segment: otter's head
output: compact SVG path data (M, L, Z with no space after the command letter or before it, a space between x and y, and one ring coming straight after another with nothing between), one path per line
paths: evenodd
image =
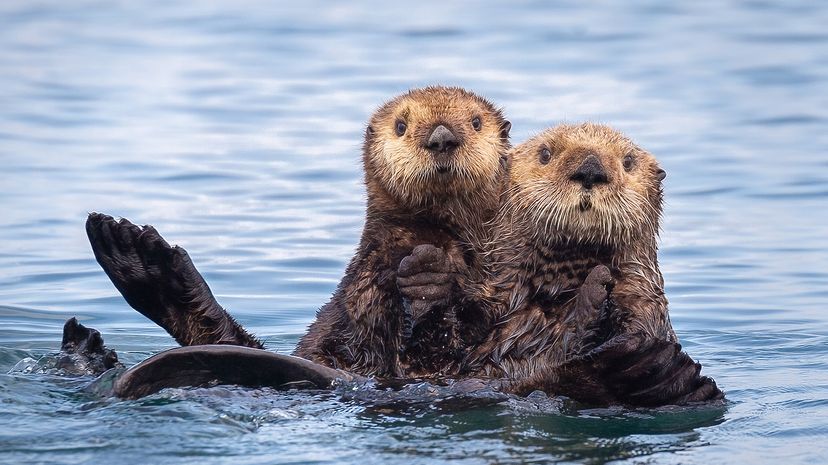
M562 125L548 130L522 144L514 149L510 177L510 208L534 224L540 239L558 240L562 238L574 241L615 246L648 236L654 238L658 232L662 198L661 182L667 173L659 167L655 158L617 131L607 126L587 123L579 125Z
M406 207L413 208L436 205L455 198L493 192L505 170L505 155L509 147L510 123L505 120L500 110L483 98L461 88L434 86L410 91L384 104L372 117L366 131L364 161L368 183L376 182L398 202Z

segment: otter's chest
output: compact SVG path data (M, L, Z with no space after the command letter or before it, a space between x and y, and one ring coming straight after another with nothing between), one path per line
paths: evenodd
M529 288L529 304L544 312L552 312L574 299L579 289L592 269L600 264L611 266L612 258L610 251L599 248L587 248L559 247L555 248L538 248L533 255L531 263L526 269L527 275L526 282Z

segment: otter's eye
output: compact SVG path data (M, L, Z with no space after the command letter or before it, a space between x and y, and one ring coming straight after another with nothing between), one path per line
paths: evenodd
M539 156L539 160L541 164L546 164L550 161L551 157L551 151L547 148L543 148L540 152Z
M474 130L479 131L480 131L482 125L481 121L479 117L476 117L472 119L471 123Z
M630 154L629 154L624 157L623 162L624 169L629 172L632 168L634 163L634 159L632 155Z
M395 131L397 136L402 136L405 134L407 127L405 123L405 122L397 120L395 127Z

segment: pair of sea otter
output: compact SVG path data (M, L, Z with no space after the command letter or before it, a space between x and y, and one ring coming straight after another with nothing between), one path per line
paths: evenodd
M359 247L332 299L321 308L294 355L347 373L382 378L443 378L476 377L497 380L503 390L523 395L537 389L595 404L662 405L717 399L723 396L712 379L698 375L701 367L681 351L670 323L656 254L664 175L653 156L613 129L593 123L552 128L511 149L509 139L510 124L492 103L464 89L435 86L411 91L386 103L372 116L364 137L363 160L368 197L366 219ZM130 305L169 332L181 345L222 344L263 349L262 343L243 329L218 303L183 249L169 246L156 230L93 212L87 220L87 231L97 260Z

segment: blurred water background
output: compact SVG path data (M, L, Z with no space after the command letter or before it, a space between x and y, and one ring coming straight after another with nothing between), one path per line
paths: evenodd
M826 463L828 434L828 213L828 7L822 2L521 2L347 3L307 1L288 6L276 2L32 1L0 3L0 462L5 463L528 463ZM175 343L163 331L128 307L95 262L82 229L87 211L100 211L155 225L167 239L186 248L222 303L273 349L288 353L334 288L359 239L364 205L359 156L365 120L383 101L411 87L437 83L465 86L504 106L516 144L555 122L601 121L620 128L659 158L668 172L661 256L674 326L685 347L728 394L727 408L671 411L592 410L516 402L457 410L425 405L379 409L337 394L316 395L235 389L175 390L130 403L92 398L77 391L88 381L45 374L6 373L22 358L37 358L58 349L62 322L72 315L99 330L129 365Z

